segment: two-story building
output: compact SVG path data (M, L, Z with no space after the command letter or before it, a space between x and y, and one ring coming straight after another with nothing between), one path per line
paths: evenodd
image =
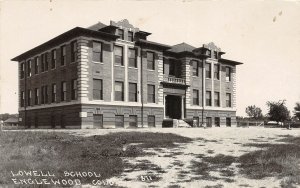
M170 46L147 40L147 37L152 34L134 27L126 19L118 22L111 21L108 26L100 22L88 28L76 27L12 59L19 63L19 113L22 120L19 124L31 128L111 128L144 127L162 127L165 122L175 119L184 120L193 119L196 125L217 126L236 126L236 67L240 62L230 60L222 58L224 52L212 43L206 44L197 48L185 43Z

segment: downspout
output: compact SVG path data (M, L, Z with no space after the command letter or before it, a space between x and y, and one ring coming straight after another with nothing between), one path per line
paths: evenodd
M27 82L26 84L27 80L27 73L26 69L27 71L27 65L25 60L24 65L24 82L25 80L24 89L24 122L25 128L29 127L25 124L27 124L26 118L27 120L27 114L26 109L27 101L26 99L28 94L27 91Z
M142 120L141 118L142 127L144 127L144 103L143 99L144 101L143 93L144 95L143 90L143 65L142 58L143 60L142 54L143 56L142 51L142 44L141 47L141 52L140 56L141 64L140 63L141 69L141 81L140 85L141 89L141 116Z
M205 61L203 58L202 69L202 121L201 125L203 126L204 122L204 116L203 118L204 114L204 105L205 107L204 103L204 99L205 101L204 96L204 90L205 76L204 78L205 69L204 71L205 65Z

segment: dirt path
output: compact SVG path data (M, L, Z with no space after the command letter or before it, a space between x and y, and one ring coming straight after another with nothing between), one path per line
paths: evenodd
M120 177L114 177L109 179L118 185L126 187L203 187L207 186L220 187L280 187L280 180L275 178L268 178L257 180L247 178L239 174L238 163L235 163L235 158L251 151L259 150L259 148L247 145L253 143L277 143L284 136L290 135L295 136L300 136L300 129L288 130L283 129L249 128L228 128L194 129L179 128L175 129L152 129L126 130L131 131L175 133L183 136L193 138L193 142L186 144L182 144L175 148L151 149L144 150L147 152L152 152L156 154L133 158L127 158L123 160L130 166ZM125 130L84 130L73 133L85 136L107 134L111 132L123 131ZM223 158L232 163L222 162ZM208 166L206 162L210 162Z

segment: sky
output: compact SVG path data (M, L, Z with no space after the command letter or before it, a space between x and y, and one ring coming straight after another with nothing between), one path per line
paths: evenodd
M255 105L261 108L266 115L267 111L266 101L276 101L285 99L288 108L291 112L296 102L300 102L300 1L212 1L208 0L202 1L185 0L181 1L124 1L106 0L100 1L92 0L88 1L70 0L30 1L0 0L0 113L18 113L18 97L17 63L10 61L10 59L62 33L75 27L87 27L100 21L105 24L109 24L110 20L117 21L124 19L128 19L130 23L144 31L152 33L147 40L173 45L184 42L196 47L199 47L212 41L226 53L223 58L239 61L245 63L237 67L237 115L245 116L245 108L250 105Z

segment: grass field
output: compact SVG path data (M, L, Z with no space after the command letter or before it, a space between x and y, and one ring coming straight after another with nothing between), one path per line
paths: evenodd
M217 129L161 129L119 130L89 130L67 131L8 131L0 132L0 185L13 184L11 171L16 172L20 170L50 171L55 174L56 178L65 178L64 171L95 172L101 175L101 180L107 179L115 182L114 187L139 187L143 186L164 187L296 187L300 185L300 130L294 130L290 132L284 132L278 129L230 128ZM82 183L90 183L94 177L79 178ZM144 181L145 176L150 177L151 181Z

